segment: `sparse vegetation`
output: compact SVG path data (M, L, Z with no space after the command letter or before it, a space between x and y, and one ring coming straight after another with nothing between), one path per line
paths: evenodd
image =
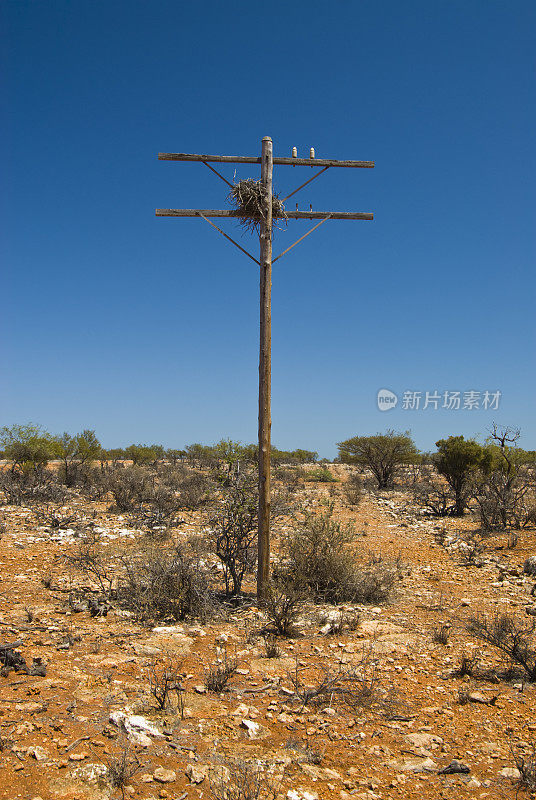
M519 786L527 790L532 793L536 793L536 745L533 743L530 747L528 754L517 751L512 748L512 753L516 767L519 772Z
M120 561L122 570L118 580L116 598L119 605L134 613L139 620L146 621L182 620L188 617L205 619L213 614L216 608L215 598L208 577L194 553L190 553L186 546L171 544L167 546L149 544L143 548L123 556Z
M205 672L205 686L208 692L220 693L224 691L230 678L235 674L238 664L237 660L233 658L229 658L225 651L224 659L220 662L214 663L209 666Z
M150 693L156 702L159 709L164 711L169 705L170 701L170 697L173 692L177 694L178 706L180 705L180 699L183 689L181 681L185 674L182 670L183 662L169 656L157 659L154 659L146 670L146 674L149 682Z
M144 766L138 757L132 750L128 741L123 744L122 749L118 755L105 757L106 774L105 777L113 789L121 791L121 797L124 800L126 787L131 778L139 772Z
M395 477L401 466L418 460L418 452L409 432L399 433L389 429L385 434L377 434L373 436L357 436L342 442L338 443L339 455L342 462L363 465L371 470L377 482L378 489L383 490L392 488Z
M309 705L331 704L335 701L341 701L354 708L367 707L373 702L377 681L376 665L372 660L369 653L365 653L358 666L339 665L335 667L328 663L318 670L315 678L310 678L307 684L303 682L302 675L304 668L300 666L297 658L295 669L289 676L295 692L296 697L300 702L303 708Z
M214 800L275 800L279 793L281 782L281 777L268 769L259 761L248 761L238 758L220 758L210 773L210 789Z
M268 617L270 631L280 636L287 636L292 634L295 624L303 605L306 595L304 589L298 586L295 581L290 580L288 575L284 574L279 575L276 573L271 581L266 599L263 603L264 610Z
M489 619L485 616L476 617L469 623L468 630L473 636L497 649L506 659L509 667L516 665L522 667L530 682L536 682L536 619L528 624L524 624L510 615L502 614Z
M383 562L364 566L359 564L351 548L355 540L355 532L351 526L344 526L333 519L332 510L320 515L308 514L303 524L287 533L283 544L286 557L285 569L289 580L293 581L296 587L307 590L313 597L324 602L337 603L348 601L368 603L384 602L388 599L396 579L396 571L389 565Z
M343 490L346 500L350 506L357 507L361 501L363 496L363 482L361 477L357 472L352 472L343 485Z

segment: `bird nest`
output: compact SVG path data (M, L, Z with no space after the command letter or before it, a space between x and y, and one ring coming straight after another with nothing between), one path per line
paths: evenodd
M229 199L236 209L236 215L243 226L252 231L260 229L260 224L265 216L265 190L259 180L248 178L239 181L233 185L229 193ZM272 193L272 217L274 221L287 219L283 203L276 194Z

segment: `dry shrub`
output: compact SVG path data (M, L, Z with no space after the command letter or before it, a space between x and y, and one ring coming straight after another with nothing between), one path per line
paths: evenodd
M58 484L56 474L43 468L34 470L0 470L0 489L3 493L7 504L12 505L29 505L36 504L63 503L69 495L65 489Z
M306 595L304 589L298 586L284 574L279 576L276 572L271 580L266 597L263 603L263 608L269 619L269 624L266 632L282 636L288 636L292 634L295 623L303 606Z
M363 495L363 482L361 476L355 472L350 474L343 486L344 495L348 504L352 506L358 506L362 499Z
M120 605L134 613L141 621L164 620L182 620L188 617L207 618L215 612L215 599L206 573L201 566L198 559L185 546L177 545L160 546L146 545L141 549L120 558L124 574L118 579L117 600Z
M113 495L117 509L122 512L129 511L151 498L154 491L154 478L148 468L133 465L126 467L119 467L115 469L108 474L106 483L108 489Z
M450 625L443 624L433 630L432 638L433 642L444 645L448 644L450 629Z
M105 777L113 789L121 790L121 795L124 800L125 796L125 788L131 778L143 768L143 764L136 754L132 753L128 742L125 742L120 753L116 756L111 756L105 757L106 775ZM105 783L105 780L101 782Z
M276 800L280 790L281 776L268 769L259 761L252 762L237 758L220 758L217 765L209 772L210 788L214 800Z
M480 616L472 619L468 626L468 630L473 636L499 650L506 658L509 666L517 665L522 667L531 682L536 682L536 618L527 626L508 614L497 615L490 619Z
M80 572L87 578L93 581L98 585L103 597L111 598L113 594L113 587L115 580L115 571L112 561L103 548L99 535L90 529L88 529L82 533L75 552L65 554L63 558L67 566L71 567Z
M229 659L226 652L223 661L218 663L211 664L205 672L205 686L208 691L218 693L224 691L230 678L235 674L238 666L236 659Z
M520 753L516 753L512 748L512 754L517 768L520 774L519 781L519 785L532 793L536 793L536 746L533 742L530 753L526 756Z
M285 568L288 580L292 581L297 588L304 589L316 600L331 603L351 602L378 603L386 601L389 597L396 578L396 569L384 562L372 563L364 567L360 565L349 547L356 537L352 526L344 526L333 520L331 510L322 515L309 514L301 526L287 533L283 543L286 559Z
M170 696L172 692L177 693L179 708L181 705L181 694L183 690L181 683L181 679L187 674L182 671L183 662L170 657L160 658L152 661L146 671L149 682L150 692L160 710L165 710L170 703Z
M297 656L295 669L289 676L293 686L296 697L301 703L303 708L308 705L331 705L338 700L353 708L370 706L373 701L377 684L377 676L376 665L371 658L370 652L364 652L359 665L353 666L340 664L335 667L328 663L316 669L316 677L307 683L303 681L301 675L306 668L300 666Z
M263 642L264 640L266 658L277 658L281 655L281 651L279 647L277 636L271 633L266 632L263 636Z
M476 672L481 660L480 654L467 655L466 653L462 653L460 666L453 671L453 677L457 677L462 678L466 676L473 677Z
M180 509L195 510L211 502L214 498L214 485L210 478L200 473L194 473L186 476L177 489L177 504Z

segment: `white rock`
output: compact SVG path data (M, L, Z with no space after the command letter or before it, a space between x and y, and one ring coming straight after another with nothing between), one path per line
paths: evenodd
M522 777L520 772L517 768L511 767L505 767L498 772L499 776L507 778L514 780L518 780Z
M42 761L46 760L49 756L48 752L42 747L38 746L33 746L28 748L27 754L32 757L38 761Z
M175 781L177 777L175 770L167 769L163 767L157 767L153 773L153 778L157 781L163 783L167 783Z
M248 736L251 738L256 738L259 734L261 730L261 726L257 723L252 720L248 719L243 719L241 722L241 726L248 730Z
M206 776L206 772L205 768L191 764L188 764L185 771L186 776L187 776L192 784L200 784L205 780Z
M141 715L133 715L120 711L116 711L110 714L109 721L116 726L125 730L128 735L130 740L144 747L150 746L151 742L149 736L162 738L162 735L156 727L151 722Z

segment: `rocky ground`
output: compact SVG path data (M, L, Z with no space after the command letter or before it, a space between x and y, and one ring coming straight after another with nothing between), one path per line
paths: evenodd
M524 559L536 553L535 530L521 531L516 547L508 548L505 533L488 539L479 558L468 557L460 537L477 526L470 518L441 520L426 519L401 492L368 497L354 510L337 501L335 516L355 524L360 549L398 561L399 580L389 604L347 608L343 617L353 624L331 633L341 617L339 608L306 606L295 637L279 640L276 656L268 659L263 641L250 635L262 622L262 613L250 602L217 622L141 627L124 611L112 609L103 617L69 606L69 592L84 580L67 570L61 556L76 544L71 529L53 531L42 525L30 508L7 506L0 509L4 531L0 543L0 646L12 644L28 664L28 671L3 670L0 680L0 798L95 800L114 797L192 799L214 797L226 800L217 776L226 780L238 768L228 757L262 762L277 782L281 799L302 800L397 798L504 798L530 796L520 785L514 755L529 757L536 739L536 686L513 673L508 680L496 676L503 664L494 651L466 633L467 621L476 614L512 613L527 625L534 619L536 600L529 595L535 579L522 574ZM111 548L143 535L130 529L125 519L108 513L106 503L78 503L77 516L91 519ZM165 663L173 663L182 676L170 707L160 712L149 691L151 671ZM207 667L235 657L239 666L222 693L209 692L204 685ZM334 691L319 704L296 695L296 670L300 687L317 684L327 674L334 679ZM348 701L337 685L352 668L373 696ZM112 788L111 777L122 761L134 773L122 788ZM476 656L474 674L456 675L463 659ZM321 497L326 488L311 489Z

